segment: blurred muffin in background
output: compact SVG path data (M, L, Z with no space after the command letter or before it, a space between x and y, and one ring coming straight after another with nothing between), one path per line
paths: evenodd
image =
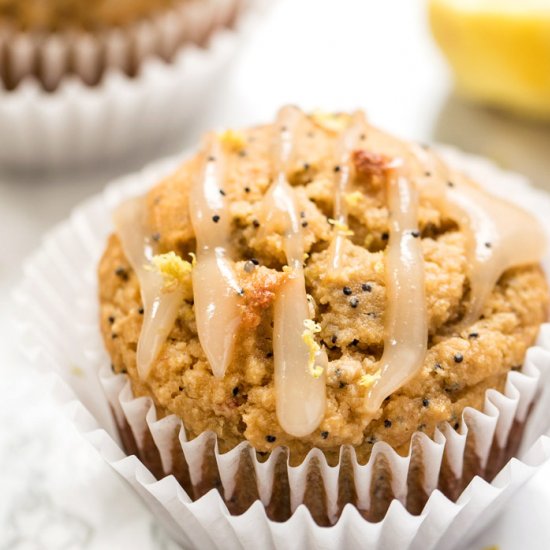
M550 17L550 0L429 0L429 18L434 37L449 62L454 73L458 93L469 98L535 118L550 119Z
M90 30L95 30L109 26L123 25L143 17L148 17L156 11L174 5L176 0L120 0L116 1L100 0L0 0L0 12L3 22L8 22L23 30L42 30L50 32L72 27Z
M98 269L100 326L113 373L104 373L105 386L128 454L134 453L159 479L171 473L195 499L222 485L222 462L211 452L230 453L246 441L256 460L284 456L277 476L260 478L243 448L233 452L248 459L226 496L229 510L240 515L259 498L263 485L273 489L264 503L275 519L285 522L302 499L319 525L332 525L347 502L354 504L369 521L382 521L394 496L390 485L400 476L397 468L376 466L380 446L411 458L409 472L438 472L441 492L455 499L476 473L490 480L515 452L513 444L476 430L484 421L469 422L470 443L453 454L449 442L444 459L432 447L415 455L419 440L466 427L472 410L482 411L489 396L505 391L548 315L548 285L538 263L544 254L545 235L533 216L484 192L465 175L446 165L433 150L400 140L370 125L362 112L310 115L287 105L271 125L207 135L200 152L142 196L124 201L114 213L115 233L109 237ZM354 479L374 495L372 503L360 502L346 481L332 491L320 469L310 470L307 461L314 455L336 468L333 479L353 479L364 465L365 477ZM411 513L420 513L429 495L411 473L404 502ZM163 439L148 434L145 416L173 420ZM474 446L474 440L502 449L503 463ZM463 461L458 475L442 466L451 454ZM158 462L163 452L173 458L165 472ZM125 406L142 397L150 398L151 405ZM352 449L357 465L350 469L345 453ZM181 419L186 439L174 439ZM287 465L302 466L300 480ZM508 441L521 439L520 428Z
M26 77L36 77L47 91L54 91L66 75L77 75L86 85L97 85L108 68L117 68L130 77L137 74L144 59L154 56L170 62L185 43L203 45L216 29L232 25L240 0L0 0L0 75L4 88L13 91Z
M257 28L253 20L262 13L263 0L0 0L0 154L0 169L20 171L63 170L80 166L95 167L100 163L117 161L139 152L140 162L164 151L163 147L181 138L190 121L206 104L209 92L216 88L213 84L230 65L231 58L238 48L247 29Z

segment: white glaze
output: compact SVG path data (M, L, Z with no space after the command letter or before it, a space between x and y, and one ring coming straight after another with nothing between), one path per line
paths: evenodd
M287 180L286 171L303 114L295 107L285 107L279 113L276 124L275 179L264 199L266 218L263 225L268 229L275 227L283 228L284 249L289 269L288 278L276 296L274 307L274 321L273 344L275 370L274 375L277 417L280 425L290 436L301 437L308 435L316 429L324 416L326 405L325 373L328 360L325 352L321 350L316 357L315 366L324 370L316 379L309 368L309 350L302 338L305 320L310 319L303 268L304 251L302 229L293 191Z
M367 395L367 408L372 414L377 411L386 397L394 392L414 376L422 366L427 349L428 329L424 279L424 263L421 241L418 231L418 194L413 182L399 168L388 171L387 184L388 207L390 212L390 238L385 252L386 298L384 350L378 369L376 378Z
M424 180L424 188L446 216L457 221L467 238L468 275L470 284L470 300L467 313L461 321L457 329L468 327L479 319L486 301L502 274L512 267L538 263L544 255L547 244L543 229L536 219L530 214L513 204L488 193L465 177L453 174L435 154L416 148L415 153L429 167L431 176Z
M189 204L191 219L197 243L196 254L196 262L192 274L194 297L194 308L199 340L215 376L223 376L231 360L234 349L238 327L240 323L239 302L242 291L235 275L233 262L230 257L231 248L229 241L231 226L230 214L226 198L222 193L224 180L224 153L218 138L213 133L206 138L203 167L191 188Z
M116 231L121 242L124 253L138 278L144 312L142 326L137 346L136 361L139 376L145 380L149 374L151 367L173 327L183 295L182 289L177 287L166 291L164 278L159 272L152 270L150 262L154 254L146 224L145 198L131 199L119 206L114 215L114 220Z
M541 226L531 215L512 204L490 195L466 180L462 180L447 192L447 200L462 213L460 222L467 230L471 242L468 252L471 295L468 312L460 324L466 327L479 319L486 301L502 274L512 267L537 263L542 259L546 246L546 239Z
M343 245L347 237L347 233L341 229L348 227L348 214L345 199L352 173L352 166L351 157L353 152L357 147L360 137L366 130L367 122L363 111L357 111L352 116L349 127L344 131L338 142L336 153L336 158L340 169L335 180L334 205L333 217L336 222L334 229L335 235L330 247L330 263L333 270L338 270L342 264L342 253Z

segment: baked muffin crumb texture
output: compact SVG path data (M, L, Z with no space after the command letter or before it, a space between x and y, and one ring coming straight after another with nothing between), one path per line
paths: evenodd
M287 177L295 192L304 235L306 289L314 317L315 336L328 352L327 407L324 419L312 435L300 438L290 437L278 425L275 408L272 334L273 302L287 275L281 234L262 230L260 204L273 178L271 150L276 128L272 125L225 133L222 141L226 150L226 177L220 193L229 201L232 220L230 239L237 259L235 271L244 294L240 303L242 317L234 356L224 377L214 378L198 339L191 291L185 294L175 324L147 380L141 380L136 371L136 352L143 314L138 281L115 234L110 237L99 267L101 329L116 372L127 372L136 396L151 396L160 415L174 414L181 417L190 439L209 429L217 434L222 452L247 439L257 451L266 452L280 445L288 446L295 464L313 447L321 448L332 463L336 462L343 443L355 446L359 460L365 463L375 442L385 441L402 454L408 451L411 435L418 430L431 436L437 426L446 421L458 428L465 406L482 409L487 388L503 390L507 374L522 364L527 347L533 344L540 324L546 320L549 297L546 280L539 266L516 267L504 273L485 304L480 320L456 333L452 328L464 315L469 296L466 254L466 237L456 220L441 211L419 185L419 233L424 257L429 339L425 362L415 377L385 400L374 419L366 409L365 396L383 351L386 298L384 251L388 243L389 227L383 176L377 168L382 157L392 158L402 154L406 144L373 128L365 134L353 156L354 174L345 198L349 216L349 237L344 241L342 270L331 270L329 248L333 233L334 159L333 151L338 133L338 116L309 116L305 137L296 144ZM189 262L196 246L189 213L189 189L200 165L200 155L189 159L178 171L150 190L146 198L149 228L159 254L174 253ZM411 174L413 182L430 176L418 165ZM453 172L453 180L458 186L466 177Z

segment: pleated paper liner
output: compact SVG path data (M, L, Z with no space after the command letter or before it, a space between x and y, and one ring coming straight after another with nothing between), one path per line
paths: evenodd
M0 78L5 90L14 90L26 78L37 79L47 92L55 90L68 75L76 76L89 86L97 85L106 71L116 68L128 76L135 76L146 58L156 56L167 62L171 62L180 47L188 44L205 45L212 33L221 28L232 26L242 2L238 0L180 0L175 6L128 25L94 32L79 31L75 29L51 33L35 31L22 32L4 25L0 32Z
M484 414L468 407L463 414L462 429L458 433L448 425L431 439L421 432L414 433L408 457L401 457L382 441L374 445L371 458L366 465L358 465L353 447L342 447L338 466L329 467L321 450L313 450L299 467L290 467L286 449L279 449L262 462L251 447L245 443L224 454L218 452L215 434L207 433L189 442L179 418L170 416L157 420L157 413L150 399L142 398L134 399L125 375L113 375L108 368L102 372L100 377L116 419L120 437L127 454L136 454L157 479L173 474L191 498L198 499L213 488L219 491L231 513L242 514L259 498L264 505L269 518L278 521L286 521L300 504L305 504L317 523L325 526L335 524L347 503L356 506L365 519L375 522L382 520L392 500L397 499L413 514L420 514L431 493L436 489L455 501L476 475L490 481L518 451L528 414L537 394L542 367L537 360L539 350L532 348L529 353L522 373L510 372L505 395L493 390L487 393ZM538 401L541 408L550 411L550 400Z
M194 548L365 548L451 548L467 534L473 535L481 530L519 486L550 458L550 440L542 435L549 427L550 326L543 325L537 345L529 349L522 372L510 372L504 393L487 391L484 411L465 410L459 433L446 426L431 439L424 434L415 434L408 457L400 457L382 441L375 444L368 464L358 465L352 448L342 447L339 465L330 468L320 450L313 450L299 467L289 467L285 449L279 449L261 461L245 443L225 454L218 453L214 435L206 433L188 442L179 420L172 416L158 419L149 399L134 399L123 375L113 375L99 335L96 266L112 227L110 218L113 207L126 197L139 194L173 170L179 161L171 160L124 178L74 211L70 219L55 229L25 267L25 278L17 292L21 315L26 319L23 336L27 353L40 368L55 371L64 381L60 400L70 406L76 424L107 460L140 494L178 542ZM454 164L503 194L513 193L517 202L541 218L550 235L549 221L544 219L550 207L549 196L528 186L520 177L503 173L483 161L450 152Z
M99 162L114 161L138 152L148 154L154 148L180 138L190 120L204 103L214 83L227 69L243 38L257 27L270 0L188 0L169 14L100 36L90 35L75 35L43 37L12 36L4 29L0 33L0 166L15 170L63 169L76 166L92 166ZM2 75L12 82L13 91L1 86Z

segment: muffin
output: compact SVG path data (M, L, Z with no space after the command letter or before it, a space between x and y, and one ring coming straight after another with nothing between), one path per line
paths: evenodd
M121 2L112 0L0 0L0 28L2 32L0 74L4 89L15 90L24 79L37 78L45 90L54 91L68 75L75 75L89 86L96 86L109 68L117 68L130 77L137 75L145 59L153 56L170 63L184 44L204 44L215 29L231 25L237 12L237 1L185 0L126 0Z
M251 461L276 456L270 517L286 520L291 512L288 494L292 468L313 456L319 464L311 466L303 500L319 523L330 524L335 518L329 511L352 501L362 511L348 479L382 442L402 456L413 453L406 500L408 509L418 513L427 499L424 440L454 430L467 434L462 423L469 409L483 411L488 389L503 393L510 371L519 370L548 313L548 285L539 263L545 251L545 235L535 219L514 205L487 194L468 177L449 168L431 148L402 141L371 126L362 114L305 114L295 107L284 107L273 125L207 135L200 151L142 197L125 202L115 213L115 231L109 239L98 269L101 332L115 373L127 375L133 398L149 397L159 418L174 417L182 421L186 438L206 447L199 481L189 474L191 460L175 434L170 452L171 473L158 462L163 453L149 432L136 438L130 422L118 422L127 452L136 452L157 477L172 473L194 498L221 484L213 447L222 454L244 443L255 454L242 459L235 477L239 495L227 504L232 512L243 512L258 496ZM514 453L521 436L522 422L512 423L503 441L480 441L473 426L464 444L462 477L458 480L445 454L434 484L454 499L476 473L490 479ZM365 518L382 518L392 499L392 465L382 458L373 464L371 491L376 501ZM322 459L339 468L337 504L319 504L329 493L319 465ZM490 460L479 460L478 445L486 445Z
M107 0L94 0L86 2L79 0L28 0L24 2L17 0L0 0L0 18L3 24L12 25L20 30L37 30L47 32L54 32L68 28L83 29L90 31L99 30L109 26L119 26L134 22L140 18L147 17L159 10L172 6L176 0L146 0L114 2Z
M94 0L89 2L82 0L0 0L0 120L0 164L3 169L22 171L64 170L68 168L89 168L126 159L157 155L175 140L180 140L200 106L204 106L209 91L229 65L241 42L240 37L261 13L261 0Z

